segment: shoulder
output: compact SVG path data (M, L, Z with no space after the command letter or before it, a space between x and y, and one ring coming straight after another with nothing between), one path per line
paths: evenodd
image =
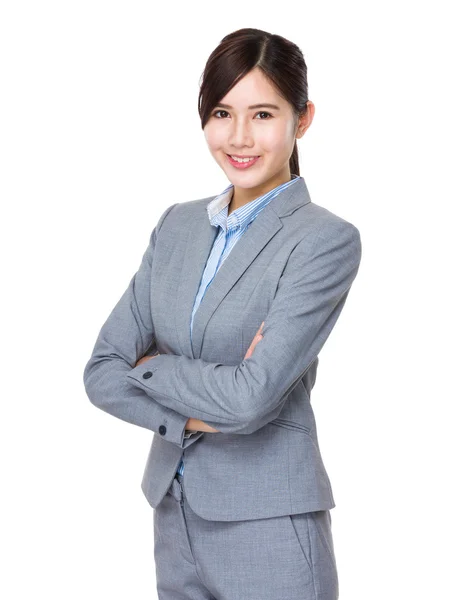
M191 223L199 215L206 214L206 206L217 196L209 196L206 198L201 198L194 200L190 200L186 202L177 202L169 206L163 211L158 219L157 224L153 227L157 234L165 222L166 227L177 224L186 226L187 222Z
M360 244L360 232L357 226L345 218L320 205L311 201L290 215L290 227L295 228L298 232L298 238L306 240L308 244L310 239L314 243L323 239L327 241L337 237L352 239Z
M176 220L182 221L191 220L197 216L206 213L206 206L217 196L210 196L208 197L182 202L175 203L167 208L161 216L160 221L166 219L168 222Z

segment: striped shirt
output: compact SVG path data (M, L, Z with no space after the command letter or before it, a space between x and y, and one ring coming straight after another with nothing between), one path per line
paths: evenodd
M291 174L291 180L280 185L261 196L235 210L228 215L228 207L231 201L233 193L233 184L229 185L223 192L212 200L206 207L210 223L215 227L219 228L219 232L213 244L212 249L208 258L194 303L190 326L190 335L192 340L193 321L196 312L208 287L211 283L217 272L237 242L250 226L252 222L268 203L282 191L298 180L300 176ZM177 470L182 476L184 472L184 463L182 459Z

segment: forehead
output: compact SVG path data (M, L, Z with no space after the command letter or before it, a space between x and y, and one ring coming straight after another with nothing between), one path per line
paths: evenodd
M254 69L239 80L221 100L218 106L226 105L229 108L245 109L259 107L263 104L265 108L270 104L281 109L285 108L289 105L284 98L280 95L277 89L271 81L258 69Z

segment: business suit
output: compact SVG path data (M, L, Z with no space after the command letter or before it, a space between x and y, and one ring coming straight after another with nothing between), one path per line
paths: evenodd
M216 522L254 521L253 526L263 525L265 519L283 517L281 523L301 524L299 515L326 514L335 506L331 487L318 446L315 420L309 398L315 382L319 353L340 314L358 270L362 251L358 228L311 201L304 179L300 179L273 199L239 241L212 281L195 315L192 339L188 331L194 298L216 233L209 223L205 208L211 198L175 204L166 209L153 231L140 268L102 328L83 375L88 396L96 406L122 419L155 431L141 486L148 501L155 510L179 489L174 474L184 452L186 464L184 486L189 510L201 519ZM222 433L200 433L186 440L184 436L185 422L189 416L203 420ZM263 320L263 337L248 360L243 357ZM162 353L135 367L139 358L156 350ZM315 521L309 521L309 527L297 532L308 539ZM304 558L310 555L306 546L300 546Z

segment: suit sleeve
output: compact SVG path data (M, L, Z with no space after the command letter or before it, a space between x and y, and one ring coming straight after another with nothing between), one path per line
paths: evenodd
M274 300L264 321L263 338L255 347L251 357L234 366L174 355L160 355L133 369L127 374L128 381L164 406L204 421L224 433L251 433L277 417L283 407L287 396L314 362L339 317L359 268L361 257L361 241L358 229L347 221L327 224L319 233L312 233L304 237L293 250L281 276Z
M162 438L182 448L186 448L202 436L204 432L185 437L185 427L188 417L155 401L144 391L131 384L127 374L141 357L148 353L155 344L150 305L150 288L151 270L157 235L164 220L176 204L166 209L151 234L148 246L144 254L139 268L132 278L127 288L100 330L91 355L83 371L83 381L88 399L98 408L120 419L160 434Z

